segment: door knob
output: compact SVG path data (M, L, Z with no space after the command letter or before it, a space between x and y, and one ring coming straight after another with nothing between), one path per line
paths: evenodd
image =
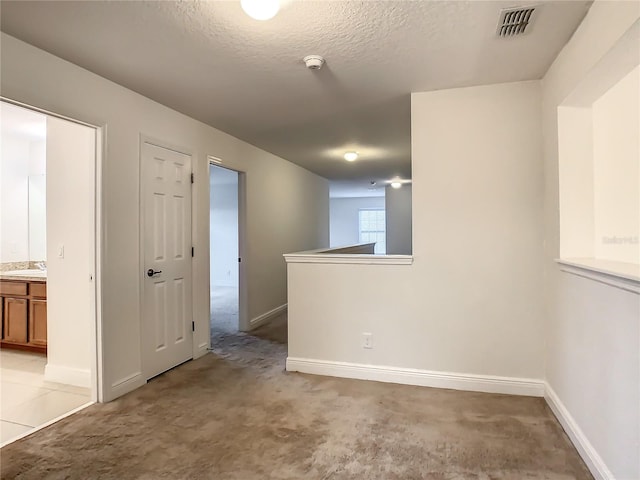
M147 276L149 277L153 277L154 275L162 273L162 271L155 271L152 269L148 269L147 272Z

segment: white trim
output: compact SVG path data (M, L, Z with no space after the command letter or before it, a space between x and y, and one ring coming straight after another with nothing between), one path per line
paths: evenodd
M0 102L3 102L76 124L95 129L95 150L93 170L94 181L93 190L94 223L93 254L93 266L94 270L92 274L94 285L93 294L91 300L94 317L90 320L90 351L92 355L90 374L91 401L104 401L104 364L103 353L104 347L102 315L102 250L105 240L103 236L103 216L102 185L104 162L106 155L106 145L107 125L103 123L90 123L41 108L0 95Z
M545 400L567 434L585 463L596 480L614 480L613 475L588 439L550 385L545 382Z
M90 123L74 118L63 115L25 103L0 95L0 101L37 112L74 123L96 129L103 127L103 125L98 124Z
M146 384L146 381L141 372L136 372L112 383L110 388L109 395L104 401L108 402L134 390Z
M260 315L250 320L250 329L252 330L268 322L268 321L286 311L288 307L288 304L284 304Z
M286 367L287 371L346 378L439 388L481 392L531 396L540 397L544 396L544 381L535 379L520 378L432 371L397 367L381 366L288 357L286 361Z
M43 424L33 428L28 431L23 433L16 437L1 444L0 445L0 449L16 441L26 437L53 424L82 410L96 403L92 401L84 404L61 415Z
M360 254L355 255L343 254L317 254L293 253L291 254L285 254L284 257L287 263L309 263L332 264L355 264L378 265L411 265L413 262L413 255L382 255Z
M91 367L92 379L91 398L95 403L104 401L104 352L102 290L103 290L102 273L103 258L102 253L105 241L103 223L103 213L102 200L103 190L102 186L103 178L103 163L106 156L106 138L107 130L106 126L96 128L96 164L94 173L95 189L94 217L95 227L94 237L95 243L94 268L94 320L91 331L93 352L93 361Z
M88 388L93 388L90 369L82 369L47 363L45 367L44 376L45 380L52 382Z
M555 259L561 271L585 278L633 293L640 294L640 277L637 276L627 271L624 272L620 269L616 270L612 269L612 265L620 264L620 262L613 262L601 261L593 259L589 261L586 259ZM621 264L625 266L631 264Z
M210 345L207 341L207 343L202 343L197 346L194 353L193 360L195 360L203 356L209 352Z

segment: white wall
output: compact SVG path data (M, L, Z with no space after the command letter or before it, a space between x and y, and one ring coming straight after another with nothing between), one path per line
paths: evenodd
M38 175L30 175L28 181L29 185L28 199L29 197L29 224L28 228L29 236L29 260L37 262L45 261L47 259L46 226L46 174L40 174Z
M29 260L28 220L28 174L30 150L29 141L25 139L3 133L1 141L0 190L0 262L23 262Z
M46 259L45 243L46 239L45 225L44 176L46 166L45 141L12 132L4 128L0 140L0 262L15 262L40 261ZM3 122L10 122L13 120L4 116L11 116L17 107L6 107L2 108Z
M640 137L640 65L622 79L593 104L593 138L595 254L595 258L640 264Z
M44 377L49 381L70 384L90 388L91 384L92 349L90 344L92 336L91 325L94 320L92 291L94 284L91 278L95 272L94 263L95 224L94 211L95 129L51 117L47 121L47 162L48 168L46 193L47 207L47 363ZM60 253L61 246L64 250L61 258Z
M593 447L597 478L640 479L640 347L640 300L637 294L560 271L554 260L560 255L557 108L603 57L631 27L639 28L640 6L637 2L617 2L595 1L583 22L553 64L543 80L543 124L545 180L544 185L545 251L544 263L547 310L545 314L546 338L545 361L547 382L583 434L583 438Z
M561 190L567 192L559 197L560 221L560 228L563 233L560 246L560 258L594 258L594 200L593 187L594 183L593 152L593 121L591 108L568 106L560 106L558 110L558 156L563 159L558 166L559 176L558 180Z
M401 254L410 255L412 251L412 188L410 184L405 184L400 189L395 189L390 186L386 187L385 201L386 217L386 254Z
M329 234L328 182L306 170L179 113L12 37L2 34L0 47L2 56L1 91L3 96L74 118L106 127L102 178L102 318L104 345L104 400L110 400L144 383L140 351L140 305L141 287L139 221L139 151L141 134L191 150L194 155L193 239L196 252L193 271L194 283L195 356L205 354L209 345L208 313L209 309L208 273L209 257L209 180L207 155L214 155L235 170L246 172L247 192L247 251L245 256L247 275L249 318L254 318L286 303L286 268L282 256L284 252L299 251L328 246Z
M351 245L359 243L359 210L373 208L385 208L385 201L384 197L352 197L348 198L330 198L330 247L337 247Z
M238 173L212 166L210 172L211 179L210 184L210 267L210 286L226 286L237 287L239 283L238 242Z
M47 260L46 225L46 140L31 141L30 146L29 172L29 259L36 262Z
M424 370L432 372L533 379L541 384L543 373L542 288L542 181L540 96L539 81L526 82L412 94L413 265L352 265L304 263L289 263L289 357ZM362 349L362 332L373 333L374 349Z

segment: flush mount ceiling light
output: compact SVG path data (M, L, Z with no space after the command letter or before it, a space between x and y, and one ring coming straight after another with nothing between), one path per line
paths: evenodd
M280 0L241 0L241 7L249 16L257 20L268 20L274 17L278 12L280 8Z
M401 188L404 184L410 184L413 182L409 179L403 179L399 177L395 177L387 182L392 188L397 189Z
M347 161L351 162L355 161L358 157L358 153L354 151L349 151L344 154L344 159Z

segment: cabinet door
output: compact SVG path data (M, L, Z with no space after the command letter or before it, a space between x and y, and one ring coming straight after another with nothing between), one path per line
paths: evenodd
M34 300L36 299L30 301L29 330L29 343L34 345L45 346L47 345L47 302L44 300Z
M4 297L4 304L3 320L4 330L4 336L3 340L8 342L23 343L27 343L27 300L18 298Z

